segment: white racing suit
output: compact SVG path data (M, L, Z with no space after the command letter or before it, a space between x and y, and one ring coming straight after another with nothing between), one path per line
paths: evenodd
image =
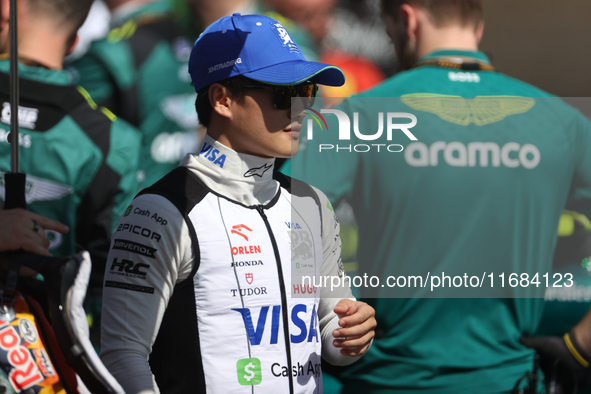
M320 356L334 364L348 364L357 358L343 357L332 344L332 331L338 327L338 316L332 311L341 298L352 298L349 287L314 287L309 280L303 286L302 277L344 277L340 256L341 245L338 222L324 194L308 185L273 173L273 160L237 153L206 136L200 155L188 155L179 167L153 186L140 193L122 216L113 238L105 274L101 351L101 358L128 393L322 393Z

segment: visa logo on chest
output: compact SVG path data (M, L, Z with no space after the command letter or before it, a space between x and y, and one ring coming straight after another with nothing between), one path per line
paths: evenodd
M304 304L296 304L291 311L291 321L300 331L298 335L290 334L291 344L303 343L304 341L311 342L315 339L319 343L319 336L317 326L317 319L316 306L314 305L308 322L298 315L302 313L306 314L308 307ZM267 316L271 307L265 306L260 308L258 320L255 328L251 314L251 308L236 308L232 310L240 313L249 337L251 345L260 345L263 335L268 320ZM281 305L273 305L271 315L271 331L270 344L277 344L278 340L280 321Z
M201 151L199 155L202 156L217 165L221 167L219 168L223 168L226 158L226 154L220 154L219 150L212 148L214 147L206 142L204 142Z

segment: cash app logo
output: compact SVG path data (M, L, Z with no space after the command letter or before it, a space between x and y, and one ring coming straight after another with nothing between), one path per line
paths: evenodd
M262 374L260 360L257 358L245 358L237 361L237 371L238 381L241 385L245 385L249 386L256 385L260 384L262 380Z
M126 217L130 214L133 207L133 205L129 205L124 214L124 217Z

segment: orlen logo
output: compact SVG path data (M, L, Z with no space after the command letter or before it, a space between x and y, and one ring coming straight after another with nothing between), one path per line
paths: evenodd
M290 320L298 329L290 329L291 335L291 343L297 344L305 341L312 342L314 338L319 343L319 336L317 327L316 306L314 305L309 318L309 321L299 316L301 314L307 315L307 310L308 306L304 304L297 304L291 309ZM256 308L237 308L232 310L240 313L242 317L251 345L255 346L260 344L267 326L268 314L270 306L263 306L260 310L255 328L250 310ZM278 340L281 317L281 305L273 305L270 330L270 344L277 344ZM299 328L299 333L296 332Z
M245 225L241 224L237 225L234 225L232 228L231 232L232 234L236 234L242 237L248 241L248 239L247 235L242 232L243 230L252 231L250 228Z
M232 247L232 253L233 255L252 254L260 254L261 252L261 247L258 245L250 245L248 246Z
M378 113L378 130L372 134L365 134L360 131L359 124L359 113L355 111L353 122L353 132L358 139L365 141L374 141L379 139L384 134L384 123L386 123L386 136L388 141L392 140L393 131L398 130L402 131L411 141L418 141L409 129L413 128L417 123L417 119L415 115L408 113L396 112ZM344 112L336 109L321 109L319 113L309 108L305 108L312 111L306 113L314 118L307 120L307 136L308 140L313 140L313 119L319 124L322 130L322 125L316 116L318 116L326 127L326 122L321 114L333 114L337 116L339 128L338 133L338 140L345 141L351 140L351 122L348 115ZM399 144L365 144L347 145L319 144L319 152L336 149L337 152L342 150L352 152L369 152L373 148L379 152L382 147L391 152L402 152L405 148ZM411 123L398 123L400 119L408 119Z
M541 155L539 150L534 144L527 144L521 145L515 142L508 142L501 147L493 142L472 142L465 145L460 142L450 142L438 141L428 146L421 142L415 142L408 145L404 152L405 160L410 166L417 167L438 166L441 157L449 166L462 167L489 167L487 166L498 167L502 165L509 168L515 168L522 166L527 169L535 169L541 161Z

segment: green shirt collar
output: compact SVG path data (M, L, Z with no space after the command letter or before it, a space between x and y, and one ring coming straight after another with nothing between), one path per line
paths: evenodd
M42 67L29 66L21 63L19 63L19 77L49 84L60 85L71 85L70 74L64 70L49 69ZM9 59L0 60L0 71L9 75L10 69L10 63Z
M490 64L490 60L488 58L483 52L479 51L454 50L437 50L426 55L422 57L419 61L429 60L434 59L440 57L464 57L475 58L488 64Z

